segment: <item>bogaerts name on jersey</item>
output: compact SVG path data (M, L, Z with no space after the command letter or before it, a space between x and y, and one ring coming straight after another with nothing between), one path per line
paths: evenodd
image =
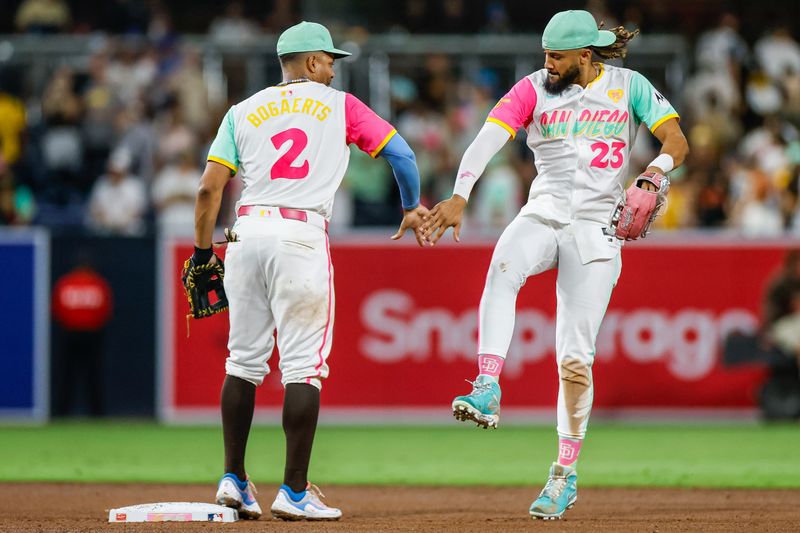
M251 124L257 128L264 122L273 117L286 114L304 114L312 116L316 118L321 122L326 120L331 112L331 108L319 101L311 98L296 98L292 99L283 99L279 102L269 102L256 108L255 113L248 114L246 118Z

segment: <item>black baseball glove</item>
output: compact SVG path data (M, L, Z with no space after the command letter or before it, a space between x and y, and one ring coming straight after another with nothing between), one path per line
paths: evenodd
M203 318L228 310L228 301L223 287L224 269L224 263L215 253L210 261L198 264L195 257L186 260L183 267L181 278L189 303L190 309L188 317ZM212 305L210 296L213 291L216 296L216 300Z

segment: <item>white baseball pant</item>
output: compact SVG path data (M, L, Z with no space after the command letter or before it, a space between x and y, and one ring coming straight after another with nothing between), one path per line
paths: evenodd
M556 355L560 380L557 413L557 432L562 437L582 439L585 434L593 399L592 367L595 351L595 342L613 290L621 271L621 242L605 234L601 225L577 221L566 225L553 223L532 215L520 215L505 229L494 250L480 306L479 339L479 353L506 356L513 335L517 294L529 277L557 267Z
M233 228L240 240L228 244L225 261L226 271L224 285L229 304L230 325L226 373L259 385L270 371L268 363L275 344L274 336L276 329L283 386L289 383L307 383L319 387L330 371L326 362L332 343L335 299L333 284L333 271L324 219L317 213L283 210L294 214L306 213L307 221L285 218L277 207L254 206L247 216L240 216Z

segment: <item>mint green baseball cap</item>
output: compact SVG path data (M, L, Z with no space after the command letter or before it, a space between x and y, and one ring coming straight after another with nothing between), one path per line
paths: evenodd
M345 57L351 55L351 53L335 48L330 33L326 27L317 23L304 21L289 28L281 34L277 42L277 54L279 57L287 54L295 53L321 51L328 53L337 58Z
M578 49L593 46L601 47L610 45L616 41L616 35L610 31L598 29L597 24L592 14L583 10L570 10L557 13L550 19L542 35L542 49L556 51Z

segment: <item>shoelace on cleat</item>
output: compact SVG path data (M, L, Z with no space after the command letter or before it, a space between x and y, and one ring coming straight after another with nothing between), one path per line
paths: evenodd
M324 509L328 509L328 506L321 501L325 497L320 488L317 486L309 482L309 486L306 490L311 496L313 503L317 504Z
M247 479L248 487L252 490L253 494L257 494L258 492L253 482L249 480L249 478Z
M487 382L485 383L481 383L477 381L472 381L465 379L466 382L472 385L473 389L472 394L480 393L492 390L491 389L491 383Z
M540 494L540 497L545 496L554 501L558 498L566 487L567 479L566 477L561 477L551 476Z

